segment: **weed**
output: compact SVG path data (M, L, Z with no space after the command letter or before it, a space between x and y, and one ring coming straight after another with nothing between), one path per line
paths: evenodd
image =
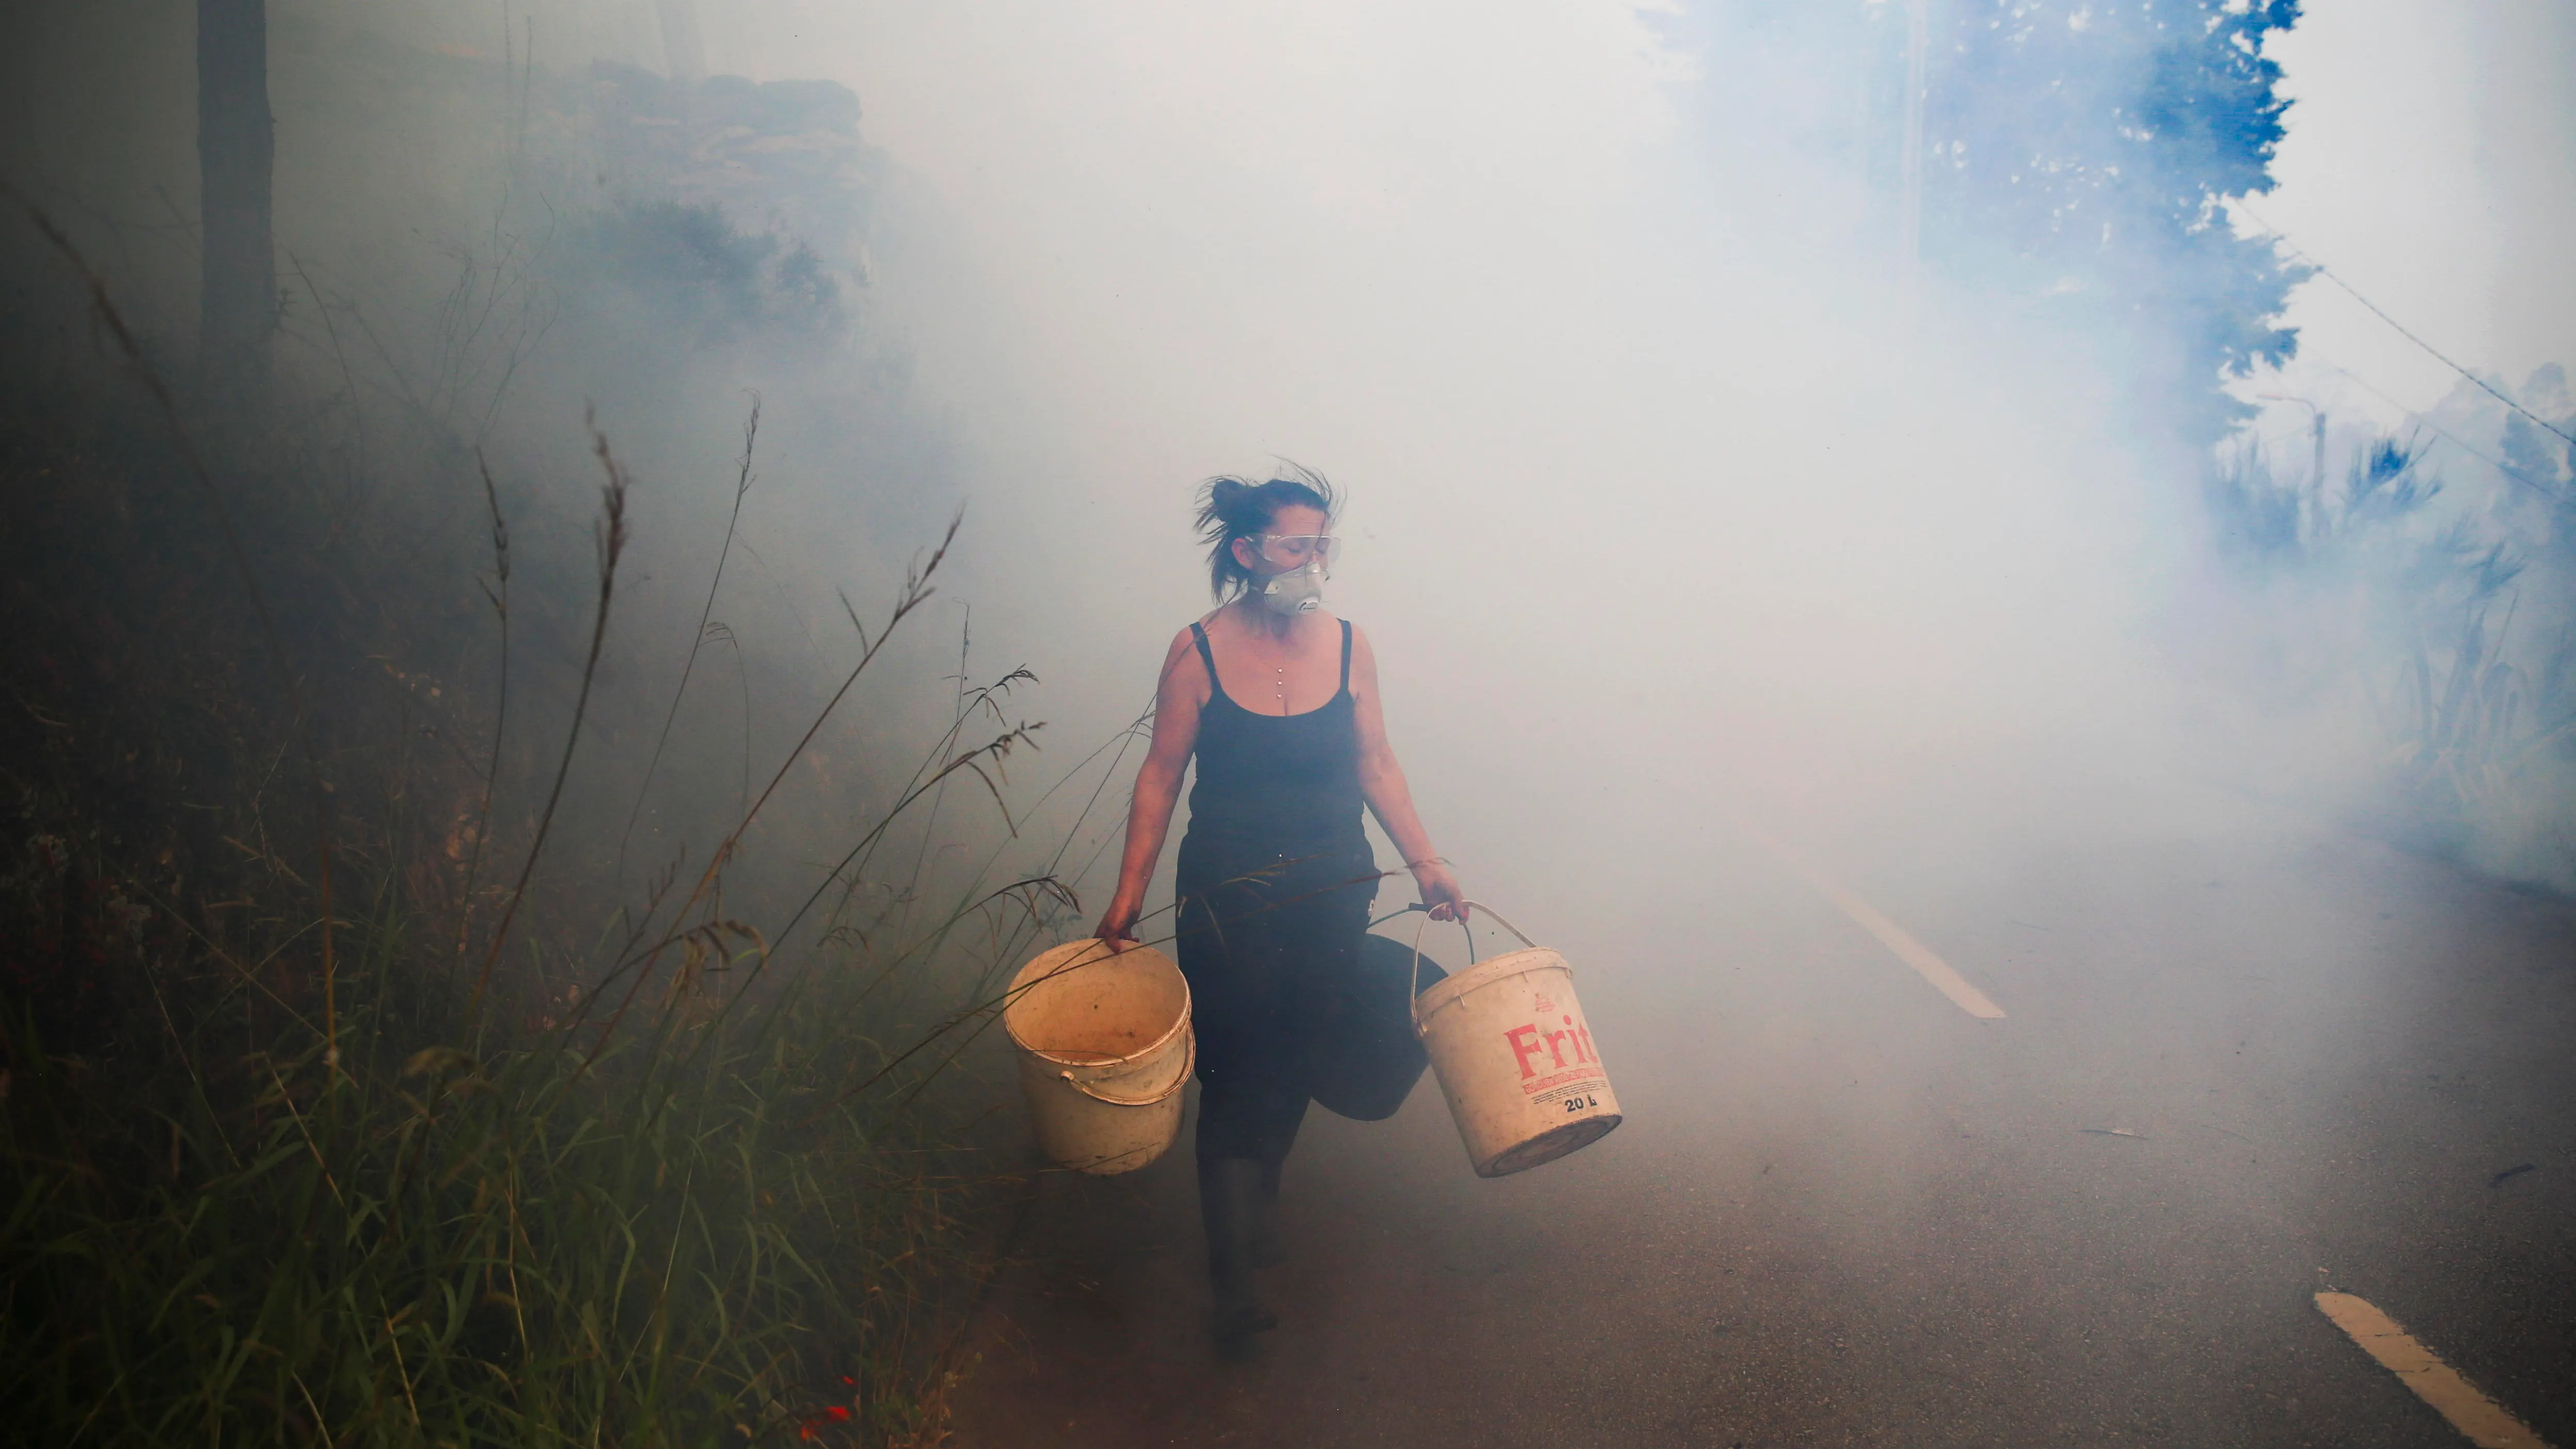
M767 804L900 627L926 603L957 527L913 571L854 666L759 792L750 790L689 890L667 874L590 947L567 945L573 922L600 914L575 885L549 895L546 848L578 753L631 524L625 468L594 429L602 487L589 615L562 743L528 803L502 789L515 560L499 487L479 469L494 555L485 588L505 657L485 752L435 686L350 621L357 595L302 584L315 559L253 557L138 346L119 333L167 424L176 457L134 469L192 477L224 529L156 535L151 559L118 553L132 480L73 444L0 429L23 538L8 545L25 607L2 662L12 699L0 767L0 974L12 988L0 1017L0 1404L14 1435L53 1444L936 1443L962 1372L962 1327L1031 1177L991 1152L987 1094L951 1090L957 1027L990 1021L992 977L1079 914L1071 892L1047 872L899 921L851 909L878 887L921 901L924 880L865 881L871 855L949 775L976 774L1002 803L1001 765L1040 728L1003 713L1019 670L979 692L783 929L767 930L725 900L724 875ZM309 839L274 829L272 776L298 759L318 807ZM370 727L330 710L379 671L399 682L396 728ZM272 655L281 687L245 691L237 660ZM247 606L209 607L206 580L231 573ZM370 660L363 672L328 668L340 651Z

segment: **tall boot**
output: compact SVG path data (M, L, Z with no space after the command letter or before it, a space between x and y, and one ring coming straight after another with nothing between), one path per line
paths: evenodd
M1277 1327L1277 1317L1254 1297L1251 1281L1252 1237L1261 1189L1262 1164L1249 1158L1199 1158L1198 1173L1203 1222L1208 1243L1210 1276L1215 1298L1214 1334L1222 1351L1239 1352L1255 1334Z
M1254 1268L1278 1267L1287 1261L1288 1255L1280 1225L1279 1200L1283 1161L1270 1160L1262 1162L1254 1210L1250 1242L1250 1261Z

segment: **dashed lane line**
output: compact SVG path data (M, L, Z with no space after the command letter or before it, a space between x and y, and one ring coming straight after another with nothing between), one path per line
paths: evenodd
M2382 1366L2386 1368L2479 1449L2550 1449L2536 1433L2472 1384L2375 1306L2360 1297L2337 1292L2319 1292L2314 1296L2317 1307Z
M2006 1019L2006 1013L1951 966L1912 935L1739 810L1734 812L1737 823L1781 862L1826 897L1847 916L1970 1016L1986 1020Z

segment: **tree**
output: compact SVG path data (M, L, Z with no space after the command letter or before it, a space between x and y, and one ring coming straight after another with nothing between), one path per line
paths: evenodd
M1926 260L1960 277L2118 322L2131 338L2146 404L2172 419L2177 442L2213 445L2247 409L2221 391L2222 378L2285 361L2295 353L2296 333L2277 324L2289 289L2305 274L2264 240L2237 237L2223 208L2227 198L2266 194L2288 103L2277 94L2280 66L2262 53L2267 36L2296 24L2299 0L1955 0L1937 12L1924 106Z
M198 146L201 174L201 276L200 367L207 386L230 392L256 392L268 374L269 345L279 319L271 227L274 126L268 99L265 0L198 0Z

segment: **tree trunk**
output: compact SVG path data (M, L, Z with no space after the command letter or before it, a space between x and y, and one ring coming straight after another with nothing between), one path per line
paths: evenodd
M199 363L206 386L240 396L256 395L265 385L278 310L271 228L274 127L268 100L265 0L198 0L198 144L201 172L202 270Z

